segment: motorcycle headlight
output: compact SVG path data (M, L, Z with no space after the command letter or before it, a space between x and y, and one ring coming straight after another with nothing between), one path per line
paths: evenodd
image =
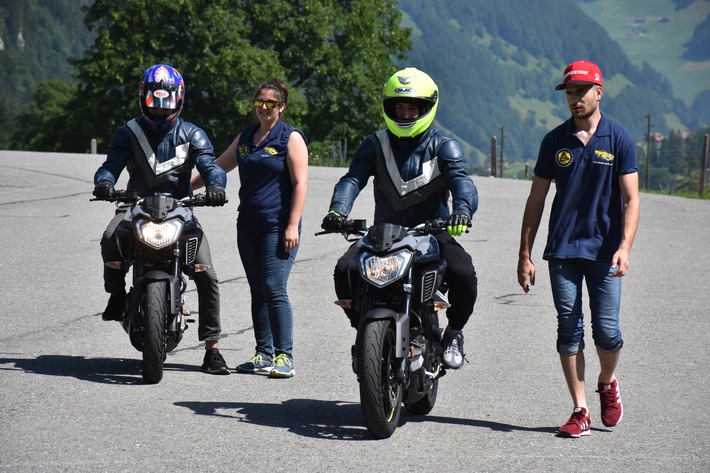
M368 254L362 254L360 261L360 266L361 272L364 278L371 283L379 287L383 287L400 278L407 270L413 254L407 249L395 253L381 257L376 255Z
M170 245L178 239L185 223L179 219L174 219L159 223L141 219L136 224L137 233L142 242L156 249L160 249Z

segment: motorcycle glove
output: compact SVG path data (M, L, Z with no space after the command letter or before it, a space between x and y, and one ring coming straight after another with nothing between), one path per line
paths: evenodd
M115 190L114 186L111 182L103 180L96 184L94 189L93 194L97 199L102 200L108 200L112 199L115 195Z
M346 221L346 217L334 210L330 210L328 214L325 216L321 225L321 228L327 231L336 232L342 230L344 226Z
M459 236L467 231L471 221L467 215L463 214L452 214L447 222L447 226L446 228L448 233L453 236Z
M226 193L224 189L219 185L212 185L207 189L206 194L206 201L207 205L215 207L224 206L226 202Z

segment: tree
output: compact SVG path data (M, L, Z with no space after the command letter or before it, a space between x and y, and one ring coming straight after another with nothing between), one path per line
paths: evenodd
M25 133L16 121L19 114L29 112L38 85L45 81L57 80L70 81L72 68L67 61L67 57L77 57L83 53L93 38L82 24L83 19L78 0L0 0L0 68L2 79L0 83L0 148L27 149L27 139L22 140L19 147L15 147L12 136Z
M12 126L11 113L9 108L5 102L4 97L0 96L0 149L13 149L9 146L10 142L10 131Z
M371 132L380 124L379 94L386 79L395 69L391 59L402 59L410 44L408 31L399 26L401 14L396 8L396 0L261 0L126 0L122 2L97 0L87 11L85 23L98 36L83 58L74 62L79 86L69 105L70 121L80 135L80 148L88 145L91 138L97 138L100 148L105 147L118 126L138 113L137 99L139 79L145 69L156 63L168 63L182 72L187 85L184 118L204 128L218 152L224 149L244 126L254 120L250 98L255 86L272 76L282 78L290 88L289 121L303 129L310 140L328 143L344 139L351 142ZM73 144L65 143L64 151L84 151L67 148Z
M71 132L71 128L65 119L66 113L66 105L76 90L76 85L59 80L50 80L40 84L34 93L32 105L29 110L20 114L16 119L15 131L12 141L12 149L43 151L60 151L65 143L71 143L74 137Z
M686 164L687 154L685 140L682 135L681 131L671 130L666 140L661 143L660 152L660 159L659 164L663 167L667 168L672 174L680 174L687 173Z

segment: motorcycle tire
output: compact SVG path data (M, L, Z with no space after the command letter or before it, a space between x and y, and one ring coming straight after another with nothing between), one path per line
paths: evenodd
M142 305L144 321L143 366L143 379L148 384L156 384L161 381L163 374L163 366L166 356L166 332L165 328L167 308L167 281L153 281L146 284Z
M396 379L396 372L399 367L400 362L396 357L396 338L394 325L391 320L374 320L364 325L361 339L362 345L359 350L360 356L360 374L359 378L360 386L361 409L367 429L372 436L380 439L389 438L397 428L401 413L403 389Z

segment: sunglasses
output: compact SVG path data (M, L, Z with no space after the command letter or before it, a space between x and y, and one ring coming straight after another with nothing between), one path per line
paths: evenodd
M273 109L277 107L280 103L278 101L270 100L264 100L254 99L254 105L256 108L260 108L264 105L266 105L269 109Z

